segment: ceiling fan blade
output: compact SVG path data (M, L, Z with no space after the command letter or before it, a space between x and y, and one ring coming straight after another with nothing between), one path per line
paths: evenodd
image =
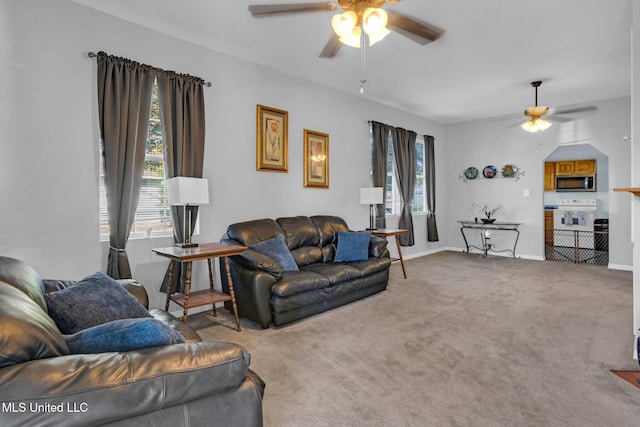
M559 116L551 115L548 119L549 121L562 123L574 121L575 119L572 118Z
M445 31L434 26L411 17L395 12L387 11L388 17L388 28L395 31L412 40L422 45L425 45L440 38L444 33Z
M306 3L284 4L276 4L250 5L248 8L249 12L254 16L262 16L282 14L295 13L315 12L322 11L331 11L337 9L337 4L330 2L325 2L319 3Z
M327 43L319 55L320 58L331 58L335 57L338 53L342 46L342 45L337 34L333 33L332 36Z
M550 110L552 111L549 113L555 115L560 114L569 114L582 112L593 111L597 110L597 107L593 105L588 105L584 106L564 107L562 107Z

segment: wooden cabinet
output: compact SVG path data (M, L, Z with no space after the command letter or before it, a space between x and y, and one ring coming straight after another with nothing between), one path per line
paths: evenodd
M545 162L544 177L544 191L555 191L555 183L556 167L555 162Z
M554 246L554 212L551 210L545 210L544 220L545 240L545 246Z
M596 174L596 159L591 160L579 160L575 161L575 174Z
M596 174L596 159L589 159L587 160L577 160L559 161L555 162L555 175L571 175L575 174L579 175ZM545 171L546 169L546 163L545 165Z

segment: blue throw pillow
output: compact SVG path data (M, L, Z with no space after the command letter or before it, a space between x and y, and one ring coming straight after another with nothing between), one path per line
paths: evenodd
M272 238L249 246L251 249L269 256L272 258L282 267L283 271L299 271L298 266L293 257L282 235L279 234Z
M71 335L62 335L72 354L88 354L110 352L125 352L140 349L183 343L185 339L179 332L158 320L152 318L138 319L124 319L112 321L104 324L88 328Z
M364 261L368 259L368 252L371 233L367 232L347 232L339 231L336 254L334 258L334 262Z
M56 292L45 294L46 301L49 315L55 322L62 334L72 334L87 328L120 319L150 317L147 310L124 288L116 281L102 272L98 272L83 279L76 284Z

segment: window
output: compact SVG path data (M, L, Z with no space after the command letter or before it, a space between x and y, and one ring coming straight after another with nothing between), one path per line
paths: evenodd
M151 104L149 123L149 134L146 145L145 165L139 201L130 238L141 238L148 235L159 236L173 235L171 213L165 183L165 172L164 149L162 138L161 124L157 90L157 84L154 83ZM101 155L100 168L100 234L101 240L109 240L109 229L107 209L103 159Z
M415 142L416 146L416 184L413 198L411 202L411 208L413 213L426 213L425 184L425 145L422 137L417 137ZM395 163L393 149L392 138L389 134L388 141L387 166L385 209L387 214L391 215L399 213L401 203L398 191L395 173ZM370 141L372 145L372 135L370 135Z

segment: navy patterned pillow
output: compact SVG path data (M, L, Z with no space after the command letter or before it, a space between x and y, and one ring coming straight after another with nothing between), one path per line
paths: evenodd
M271 257L282 267L283 271L298 271L299 269L282 235L278 234L278 235L270 239L251 245L250 248L258 252L262 253Z
M129 292L116 281L102 272L98 272L83 279L74 285L56 292L45 294L45 298L49 314L63 334L72 334L90 327L121 319L150 317L148 312Z

